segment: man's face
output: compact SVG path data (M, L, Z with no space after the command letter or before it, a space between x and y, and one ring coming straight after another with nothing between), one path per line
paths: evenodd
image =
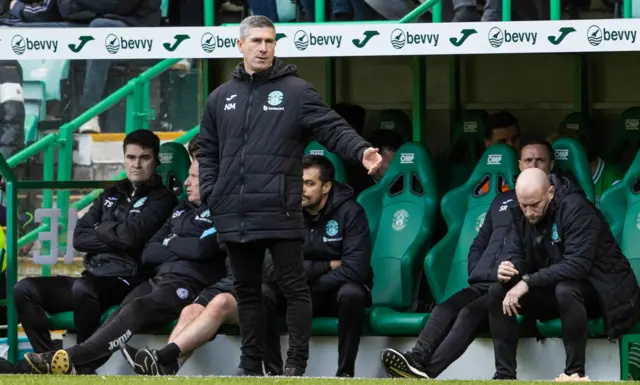
M274 57L276 40L275 39L275 30L271 28L250 28L246 37L238 40L238 46L241 53L243 54L245 69L249 74L265 71L271 67Z
M189 175L184 184L188 195L188 200L192 203L200 205L201 201L200 193L199 176L199 168L198 161L194 160L191 164L189 171Z
M550 159L550 154L546 146L534 144L525 146L521 151L521 156L519 162L520 171L530 168L538 168L549 174L555 162Z
M315 208L319 209L318 205L322 204L323 197L329 194L331 187L331 182L322 183L320 179L320 170L316 167L310 167L303 170L303 184L302 203L302 207L311 209Z
M134 184L144 182L149 180L153 174L155 169L157 166L152 149L148 148L144 148L136 144L128 144L125 149L124 158L124 163L127 179Z
M519 204L527 220L532 224L537 224L544 218L548 210L551 201L554 195L554 187L550 186L548 190L538 189L522 194L518 194L517 199L518 197Z
M496 128L491 131L491 138L485 142L487 147L494 144L507 144L515 148L519 147L518 143L519 139L518 128L514 125L502 128Z

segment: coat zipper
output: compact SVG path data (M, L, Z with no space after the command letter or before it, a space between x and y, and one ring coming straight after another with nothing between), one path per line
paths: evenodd
M243 193L245 181L244 178L244 166L245 152L247 144L248 138L248 127L250 115L250 111L252 103L253 95L255 87L253 81L253 75L250 78L251 87L251 91L249 97L243 128L243 133L244 137L243 146L241 154L241 159L240 176L241 180L240 197L240 207L242 211L244 207L243 200ZM244 226L245 228L244 212L240 213L243 217L241 220L241 242L244 242Z

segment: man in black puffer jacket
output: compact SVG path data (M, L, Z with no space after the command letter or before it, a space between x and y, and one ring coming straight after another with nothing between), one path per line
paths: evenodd
M360 162L372 173L380 167L381 159L377 149L372 148L336 113L325 105L311 85L297 76L297 69L274 58L276 39L274 24L265 16L250 16L241 23L238 45L243 55L243 62L234 70L233 79L223 84L211 93L201 122L199 162L203 196L212 211L220 242L227 247L235 281L242 346L239 374L263 375L264 311L261 299L262 265L266 249L271 252L279 285L288 303L287 322L290 341L290 350L284 374L291 376L302 375L306 369L312 318L310 295L302 264L302 246L304 231L301 202L302 186L302 158L305 147L311 137L316 137L324 146L344 159Z
M514 190L501 193L494 198L484 218L478 233L471 245L468 256L468 280L469 286L457 292L434 308L412 351L403 354L393 349L386 349L382 352L381 361L390 377L405 377L434 378L438 376L465 352L468 347L482 330L487 328L489 299L487 294L492 283L497 282L497 270L499 265L507 256L504 247L507 237L511 230L512 220L511 209L519 207ZM521 171L530 168L538 168L546 173L550 173L554 166L552 147L547 141L533 137L523 139L521 143L519 167Z
M317 155L303 157L303 201L306 235L303 250L305 271L311 290L314 316L337 316L339 320L339 343L337 377L355 377L355 363L364 323L365 309L371 305L371 289L373 285L373 271L370 265L372 246L367 219L363 208L356 202L351 188L334 180L334 167L327 158ZM268 310L267 349L265 356L265 366L268 372L281 373L280 336L278 332L278 318L284 311L282 294L278 288L274 275L270 273L268 267L265 273L267 277L263 290L263 299Z
M121 305L92 336L82 343L67 349L44 353L27 353L25 359L36 373L71 374L76 373L76 369L85 367L98 368L117 349L124 347L126 342L136 333L165 327L179 316L182 308L190 304L203 288L222 279L226 274L225 255L218 246L209 208L201 204L198 177L198 163L193 161L189 176L185 183L189 199L177 206L169 220L153 237L144 249L142 260L145 265L154 267L155 277L137 287L124 299ZM127 355L127 351L123 349L123 353L132 367L134 358Z
M159 162L160 139L148 130L138 130L127 135L123 144L126 179L107 189L96 199L88 211L77 222L73 238L73 246L78 252L86 253L83 260L85 269L81 277L54 276L50 277L31 277L20 280L14 287L15 301L19 319L36 353L54 350L58 347L52 341L48 327L47 314L74 311L74 321L78 344L82 342L94 333L99 326L102 313L111 306L119 304L132 289L149 277L141 268L141 256L145 245L162 226L171 213L177 202L175 195L162 185L161 177L154 172Z
M630 263L622 253L602 214L586 198L584 192L567 178L553 175L549 178L538 169L524 171L518 178L515 191L521 208L511 208L514 223L506 248L512 266L501 266L498 271L499 283L492 285L489 292L490 320L496 363L496 378L516 379L516 353L518 341L518 325L515 314L545 320L561 317L562 335L566 352L566 367L558 380L578 380L585 376L586 347L589 334L588 319L603 316L608 338L618 338L640 319L640 289Z

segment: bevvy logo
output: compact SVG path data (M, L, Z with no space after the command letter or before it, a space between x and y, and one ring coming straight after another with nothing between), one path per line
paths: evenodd
M390 41L392 46L397 49L401 49L405 47L405 45L431 45L437 47L439 39L439 34L414 33L408 32L398 28L398 29L393 30L390 36Z
M342 40L342 35L315 35L311 33L308 33L302 30L298 30L294 36L294 44L296 48L300 51L304 51L310 46L329 46L337 48L340 48Z
M635 43L637 34L637 31L633 30L617 30L602 28L596 25L592 25L587 31L587 39L592 46L599 46L604 41L624 41L628 42Z
M152 48L153 43L153 39L128 39L123 37L119 37L113 34L109 34L105 40L105 46L107 50L110 54L117 54L121 50L140 50L150 52Z
M228 37L219 36L215 36L208 32L203 34L201 38L201 46L204 52L209 53L213 52L217 48L235 48L236 46L237 39Z
M20 35L14 35L11 41L11 45L12 49L16 55L21 55L28 51L44 51L57 52L58 46L58 40L32 39L26 38Z
M526 44L535 45L537 41L537 32L509 32L507 29L503 30L497 27L494 27L489 31L488 38L490 45L494 48L499 48L504 44L519 43Z

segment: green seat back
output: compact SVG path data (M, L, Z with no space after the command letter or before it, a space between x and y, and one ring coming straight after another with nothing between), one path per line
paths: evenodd
M579 133L585 136L589 141L593 141L597 139L595 128L590 117L586 115L579 112L573 112L566 116L560 124L559 127L559 132L570 131L568 132L574 131Z
M606 190L600 201L600 209L610 226L610 227L624 254L629 260L636 275L640 278L640 242L637 241L640 237L640 150L636 156L624 177L623 180Z
M428 149L417 143L407 143L400 147L381 181L361 193L357 200L365 210L372 234L373 248L371 260L375 283L372 291L373 305L386 307L402 311L411 305L423 258L435 226L437 211L437 190L431 158Z
M384 110L380 113L376 129L384 129L393 131L399 134L405 142L410 142L413 138L413 132L411 120L409 118L403 111L395 109L390 109L388 110Z
M617 126L614 131L612 139L608 149L606 159L615 164L623 170L628 167L636 153L640 148L640 107L633 107L624 111Z
M189 174L189 168L191 164L191 159L185 147L179 143L171 142L161 144L159 156L161 164L155 171L161 175L164 185L172 190L180 200L186 198L187 194L184 184Z
M328 150L317 141L311 141L305 149L305 155L320 155L326 157L332 164L334 168L335 172L335 179L339 182L344 183L348 183L347 173L344 164L340 158ZM363 167L363 173L365 170Z
M465 183L445 195L440 203L441 211L448 227L447 233L443 239L430 250L425 261L425 274L435 302L440 303L456 292L468 285L468 268L467 259L470 247L483 222L488 208L493 200L501 191L504 182L513 190L515 178L519 170L515 151L511 146L503 144L495 144L485 150L471 175ZM490 187L487 192L483 192L481 187L488 182Z
M457 120L451 131L450 144L449 149L438 158L439 183L441 186L441 195L465 183L473 171L477 163L485 149L485 143L486 121L488 116L485 111L473 110L469 110L462 113Z
M555 164L560 170L569 172L574 176L578 183L584 191L588 199L595 204L595 189L588 160L587 155L581 144L577 140L570 138L564 137L556 140L553 144Z

